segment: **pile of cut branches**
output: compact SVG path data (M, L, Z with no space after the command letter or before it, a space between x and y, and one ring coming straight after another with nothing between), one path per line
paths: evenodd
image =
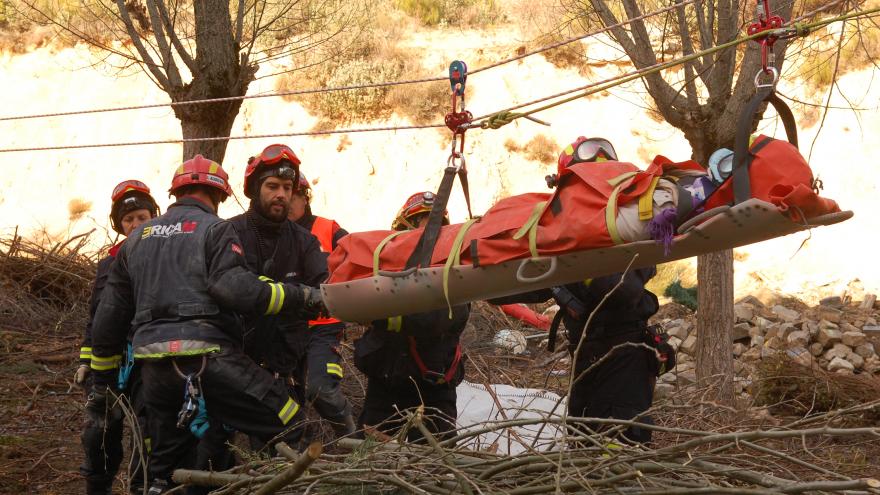
M321 444L312 444L302 455L279 443L278 450L284 457L256 460L224 473L176 470L174 480L180 483L217 487L216 494L261 493L417 493L513 494L520 495L564 492L668 495L690 493L731 493L768 494L791 493L880 493L880 481L870 464L863 473L844 474L807 449L826 442L877 441L880 437L880 427L845 427L848 418L880 407L880 400L847 409L804 418L766 429L719 428L713 431L648 425L665 438L651 446L628 445L610 437L635 424L630 421L546 416L542 418L492 422L457 430L452 438L441 440L431 435L423 424L423 410L406 411L408 429L419 429L427 441L419 444L372 440L341 440L338 445L351 451L340 455L321 455ZM563 433L553 447L533 447L513 456L462 448L475 436L516 426L560 428ZM601 434L594 431L598 424L605 430Z
M57 242L41 241L23 238L16 232L10 236L0 237L0 312L0 323L3 327L34 331L46 331L50 330L67 332L67 328L76 328L78 332L86 323L90 287L95 275L95 254L85 254L90 232Z

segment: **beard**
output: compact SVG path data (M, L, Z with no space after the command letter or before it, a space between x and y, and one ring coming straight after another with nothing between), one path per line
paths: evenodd
M287 219L289 211L289 203L282 201L266 201L260 200L260 209L263 216L272 221L277 222L281 222Z

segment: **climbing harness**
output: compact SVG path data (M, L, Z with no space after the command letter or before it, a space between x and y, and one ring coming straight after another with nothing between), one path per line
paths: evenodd
M184 374L177 365L176 361L172 360L172 364L177 374L184 379L184 402L177 416L177 428L184 429L188 427L191 433L197 438L201 439L210 426L207 414L205 399L202 393L200 378L206 367L207 357L203 355L201 367L198 372L194 373Z

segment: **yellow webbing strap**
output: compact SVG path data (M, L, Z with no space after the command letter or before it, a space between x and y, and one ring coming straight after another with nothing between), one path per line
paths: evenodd
M532 258L538 258L538 253L536 243L538 222L547 202L540 202L535 205L532 212L523 226L514 234L513 239L517 240L523 237L528 231L529 237L529 248Z
M443 286L444 294L449 310L449 318L452 319L452 312L451 303L449 299L449 285L448 287L449 274L452 266L460 264L461 249L466 233L471 226L478 221L478 218L472 218L463 224L457 233L443 269Z
M615 244L623 244L624 240L620 236L616 224L616 215L617 199L623 184L629 179L636 175L638 172L628 172L607 181L614 188L609 198L606 208L606 226L609 232L610 237Z
M391 240L408 231L398 231L389 235L378 244L374 251L373 256L373 272L374 276L378 276L380 257L381 253L384 248Z
M639 199L639 220L646 221L653 219L653 195L661 177L658 176L653 178L649 187L646 192L641 195Z
M388 330L390 331L399 333L402 328L402 316L393 316L388 318Z

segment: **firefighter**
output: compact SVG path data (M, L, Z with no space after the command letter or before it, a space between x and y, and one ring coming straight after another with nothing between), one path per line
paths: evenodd
M451 313L446 309L373 321L367 332L355 342L355 366L368 377L367 392L357 427L367 429L374 428L390 436L398 431L406 419L397 413L424 404L426 415L426 425L431 432L442 438L448 437L454 429L457 416L456 399L456 387L464 378L464 369L460 338L469 317L470 305L453 306ZM411 196L400 211L392 225L393 230L417 229L427 218L433 206L434 195L428 191ZM417 429L411 428L407 436L410 441L420 440L422 435ZM446 217L444 223L450 223Z
M652 425L652 419L642 414L651 407L655 380L664 365L672 366L672 362L661 363L654 351L639 344L657 347L661 338L646 322L659 308L656 296L645 288L645 284L657 273L654 266L587 280L559 287L491 300L492 304L539 303L554 298L560 309L551 328L551 340L555 340L555 331L562 320L568 333L568 349L573 358L577 352L573 377L575 381L568 403L570 416L633 420ZM559 155L559 171L576 163L617 161L617 155L611 143L605 139L581 137ZM645 443L651 441L651 429L629 427L623 436L630 441ZM555 188L559 175L547 177L548 185ZM585 328L590 315L595 311L589 327ZM601 429L599 425L592 425L592 429ZM672 351L664 344L663 351ZM674 359L670 353L665 358ZM610 353L601 363L600 359Z
M238 313L284 314L296 319L311 318L324 310L319 292L306 286L260 279L247 269L241 243L231 225L216 216L217 206L231 194L227 174L219 164L198 155L176 169L169 192L177 198L166 213L140 226L120 248L106 284L92 325L92 355L93 385L87 409L113 412L115 401L110 389L131 322L133 332L132 343L134 358L140 361L144 397L154 437L149 466L152 481L149 494L160 494L170 490L172 471L188 462L187 455L210 425L223 425L255 436L266 442L278 439L296 443L302 434L297 424L302 418L299 404L290 396L286 388L244 354L240 346L243 332Z
M305 347L304 362L299 368L301 372L299 379L300 383L305 383L305 396L308 403L313 404L319 415L330 422L337 436L351 435L355 430L350 404L342 392L341 383L343 372L341 355L339 351L345 328L343 323L333 318L323 318L310 321L308 330L296 333L304 342L300 347ZM336 221L314 215L311 209L311 184L301 171L298 186L295 190L290 205L289 219L310 232L318 239L325 260L336 247L339 240L349 234Z
M81 437L85 458L80 470L86 481L86 493L90 495L112 494L112 485L123 457L123 419L121 413L106 417L96 411L87 409L85 425ZM145 222L158 215L158 207L148 188L142 181L126 180L116 185L111 195L110 223L114 231L123 236L127 236ZM143 441L140 447L143 456L137 453L137 444L133 442L129 476L131 493L141 493L143 488L144 468L143 461L149 449L150 439L146 431L146 410L141 395L140 366L134 366L121 376L117 383L118 391L126 396L131 409L135 412L140 430L138 435ZM80 352L80 362L73 381L87 390L91 388L90 366L92 353L92 322L111 267L123 242L121 241L110 248L108 255L98 263L89 304L90 317L86 326Z
M259 155L250 159L245 173L244 193L251 201L246 213L229 219L242 241L248 266L253 272L279 281L300 283L316 287L328 277L326 258L317 239L309 231L288 219L291 201L298 183L300 160L290 148L284 145L270 145ZM298 395L302 395L304 358L309 340L309 325L307 320L294 321L276 317L261 317L248 322L247 352L257 362L276 375ZM344 397L339 394L342 402L333 409L322 408L328 403L316 402L319 412L330 411L327 415L336 428L349 428L342 433L350 433L353 427ZM337 364L331 369L341 375L341 368ZM332 383L338 388L338 379Z

